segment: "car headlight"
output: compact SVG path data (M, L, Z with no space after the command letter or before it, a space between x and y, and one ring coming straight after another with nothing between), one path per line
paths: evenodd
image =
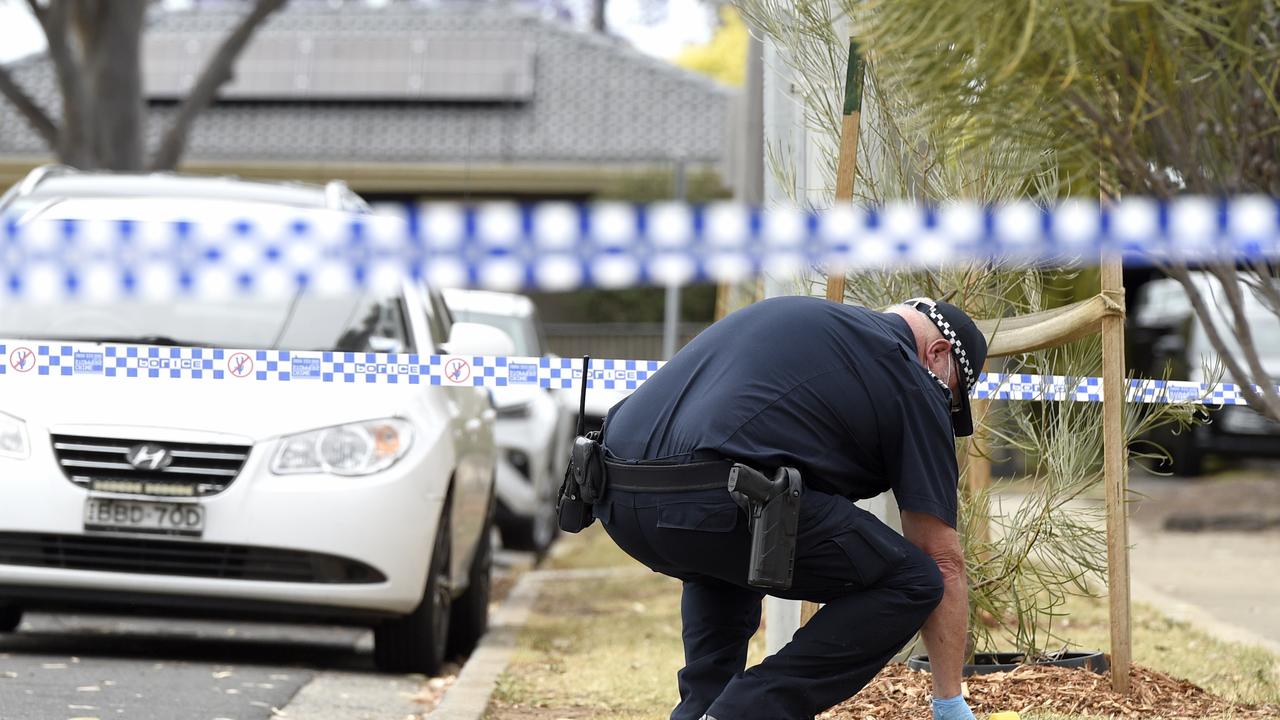
M0 456L19 459L26 459L29 454L29 445L26 424L23 420L0 412Z
M337 426L284 437L269 467L274 474L327 473L346 476L368 475L389 468L407 452L412 440L412 426L406 421L395 419L385 419Z

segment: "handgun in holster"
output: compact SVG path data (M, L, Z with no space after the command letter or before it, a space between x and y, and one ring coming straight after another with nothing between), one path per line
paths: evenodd
M788 467L779 468L771 479L750 467L736 462L729 473L728 490L746 499L750 520L751 550L748 583L755 587L784 590L791 587L793 577L798 521L803 486L799 470Z

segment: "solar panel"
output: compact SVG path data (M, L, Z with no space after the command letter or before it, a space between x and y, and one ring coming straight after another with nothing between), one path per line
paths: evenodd
M534 91L534 45L516 34L486 34L482 37L428 39L367 34L326 35L297 32L276 32L258 36L243 52L234 69L232 81L223 86L218 99L246 101L368 101L379 100L457 102L529 101ZM222 38L214 36L150 33L144 36L144 89L149 100L178 100L185 96Z

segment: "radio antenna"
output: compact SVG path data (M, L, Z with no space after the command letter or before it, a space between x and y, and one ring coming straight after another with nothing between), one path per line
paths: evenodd
M590 357L589 355L584 355L582 361L582 384L580 397L579 412L576 431L576 436L583 436L585 432L585 406L587 391Z

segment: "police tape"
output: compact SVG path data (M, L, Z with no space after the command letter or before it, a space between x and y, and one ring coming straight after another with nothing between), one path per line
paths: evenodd
M442 355L428 354L207 348L86 343L32 343L20 340L0 340L0 375L7 378L90 377L108 379L192 380L218 382L324 383L498 388L522 386L567 390L582 386L581 360L570 358ZM971 391L971 398L999 400L1102 402L1102 378L1052 375L984 373ZM1189 381L1129 379L1125 399L1139 403L1191 403L1219 406L1247 404L1239 386L1231 383L1205 384ZM666 363L658 360L592 359L588 371L589 389L632 392Z
M0 299L37 301L196 298L214 299L247 295L287 296L300 290L334 294L367 287L390 287L404 279L425 279L436 287L563 290L585 287L612 288L736 280L766 272L782 274L815 267L859 269L935 267L963 261L1012 260L1041 266L1096 262L1105 249L1133 261L1280 258L1280 200L1262 196L1223 198L1188 196L1166 201L1132 197L1106 207L1089 200L1070 200L1048 207L1022 201L999 205L890 203L873 209L841 206L821 211L782 207L763 209L732 203L579 204L435 203L391 213L366 215L274 210L191 221L51 219L0 218Z
M567 390L582 379L581 361L569 358L443 355L430 354L238 349L85 343L29 343L19 340L0 340L0 377L98 377L108 379L152 379L289 383L344 383L470 387L532 386ZM634 390L664 363L656 361L624 360L592 360L590 370L591 387L610 390Z

